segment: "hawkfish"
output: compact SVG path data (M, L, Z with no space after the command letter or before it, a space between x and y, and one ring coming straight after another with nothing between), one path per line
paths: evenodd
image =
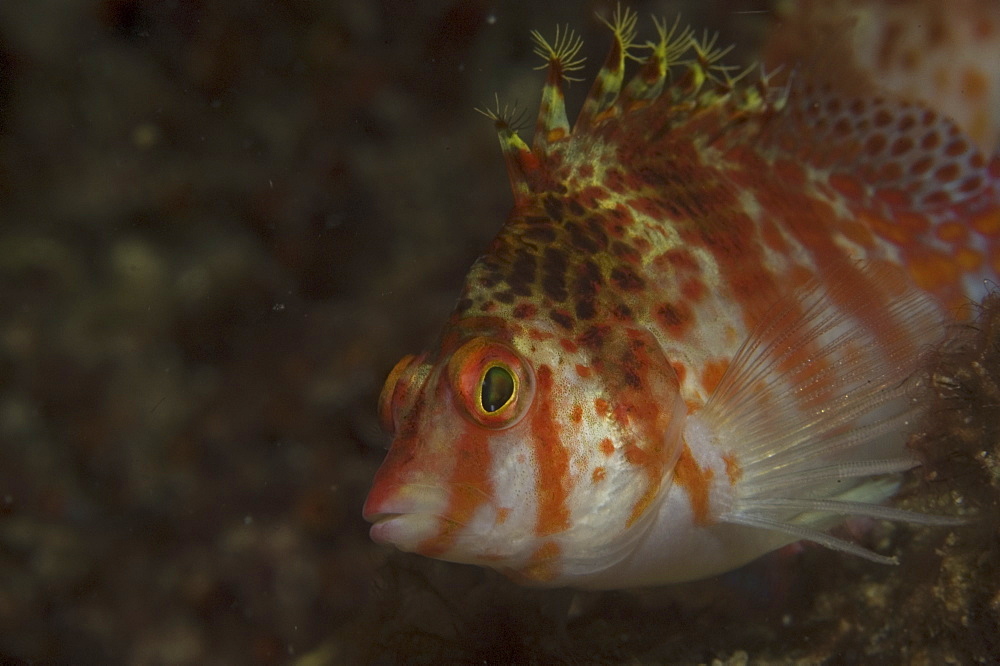
M379 417L393 439L362 510L374 541L432 558L493 568L523 584L604 589L663 584L712 577L800 539L886 564L896 559L828 531L851 516L926 524L953 524L956 519L885 506L906 471L920 464L906 444L926 405L913 389L925 358L1000 270L1000 159L987 160L950 120L924 107L883 97L852 98L826 83L725 66L716 38L655 19L656 40L636 43L637 14L626 9L608 19L613 45L574 123L568 123L562 87L581 66L579 38L565 27L551 41L532 33L548 71L531 146L518 137L517 113L499 103L487 113L495 123L513 192L514 209L485 254L474 263L437 343L430 351L405 357L391 370L380 396ZM627 60L639 60L638 70L626 79Z

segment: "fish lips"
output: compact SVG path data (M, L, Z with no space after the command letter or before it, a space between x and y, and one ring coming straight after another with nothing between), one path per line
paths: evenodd
M439 535L441 529L442 515L447 504L447 492L442 488L425 485L408 484L373 488L365 503L362 514L365 520L371 523L370 536L377 543L392 545L404 551L416 551L422 542Z

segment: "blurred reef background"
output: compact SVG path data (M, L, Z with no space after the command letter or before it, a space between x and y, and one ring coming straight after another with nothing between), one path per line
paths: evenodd
M789 548L720 579L638 593L574 594L521 589L490 572L403 555L371 543L359 510L386 443L374 412L383 377L399 357L429 345L452 305L465 271L503 222L511 200L492 124L472 110L499 95L534 112L542 82L528 33L568 22L584 35L590 78L609 45L606 29L594 16L614 3L361 0L36 0L0 2L0 661L7 663L259 664L416 663L855 663L879 658L898 663L968 663L1000 659L1000 548L997 529L1000 307L992 303L978 327L963 329L928 382L938 408L922 442L930 463L924 477L912 479L902 502L930 510L960 506L980 518L957 530L855 525L861 540L901 555L901 567L881 567L807 545ZM673 16L737 44L734 62L751 62L774 18L772 2L632 2L649 37L649 13Z

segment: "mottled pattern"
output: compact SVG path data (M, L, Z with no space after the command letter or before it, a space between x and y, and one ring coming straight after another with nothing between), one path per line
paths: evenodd
M656 24L660 37L633 80L621 89L625 56L634 50L635 15L624 11L613 19L614 45L572 131L566 119L560 81L576 68L577 41L563 30L551 46L536 34L537 50L550 64L533 146L524 145L499 107L494 114L514 192L515 208L487 252L473 267L436 352L391 377L381 407L396 438L365 506L374 537L423 554L499 567L519 580L609 587L688 579L722 571L799 537L883 561L887 559L823 534L788 511L833 511L920 521L918 517L876 507L894 488L875 477L914 466L897 436L911 408L895 388L917 369L920 349L941 339L944 310L955 318L1000 266L997 179L1000 163L987 161L950 121L929 110L883 97L852 99L801 80L739 82L712 39ZM497 363L510 371L520 390L497 413L486 413L474 389ZM806 496L804 484L780 476L794 469L807 478L839 477ZM769 318L787 323L787 330L760 328ZM837 509L815 504L816 497L842 503ZM787 432L807 433L812 439L787 439Z
M882 88L911 101L920 102L952 118L983 151L989 153L1000 147L1000 4L997 0L957 0L947 3L925 0L801 0L782 4L782 17L768 42L766 57L771 65L809 61L828 78L846 89ZM813 54L817 42L825 45L823 56Z

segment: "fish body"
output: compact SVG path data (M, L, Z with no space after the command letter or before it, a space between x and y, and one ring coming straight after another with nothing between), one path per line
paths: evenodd
M765 48L766 60L776 62L813 61L814 67L824 69L827 76L849 82L854 90L870 85L893 93L896 97L924 104L948 116L986 153L1000 147L1000 2L996 0L957 0L946 4L930 0L797 0L779 4L780 26L771 33ZM816 44L823 44L824 56L816 57Z
M500 107L494 113L514 194L514 210L487 252L475 263L435 350L402 359L387 379L380 401L380 418L395 438L363 508L375 540L428 556L493 567L526 584L613 588L676 582L718 574L801 538L880 561L892 560L825 532L847 514L929 523L950 521L880 505L897 487L896 475L919 464L904 445L921 407L912 400L909 379L967 300L980 298L1000 267L1000 205L997 161L988 162L950 121L923 107L881 99L854 99L806 83L737 82L712 40L657 22L658 37L633 79L624 84L624 60L634 53L635 15L626 11L615 16L613 48L571 130L564 109L560 81L576 68L578 43L569 31L536 41L549 69L532 147L523 143Z

